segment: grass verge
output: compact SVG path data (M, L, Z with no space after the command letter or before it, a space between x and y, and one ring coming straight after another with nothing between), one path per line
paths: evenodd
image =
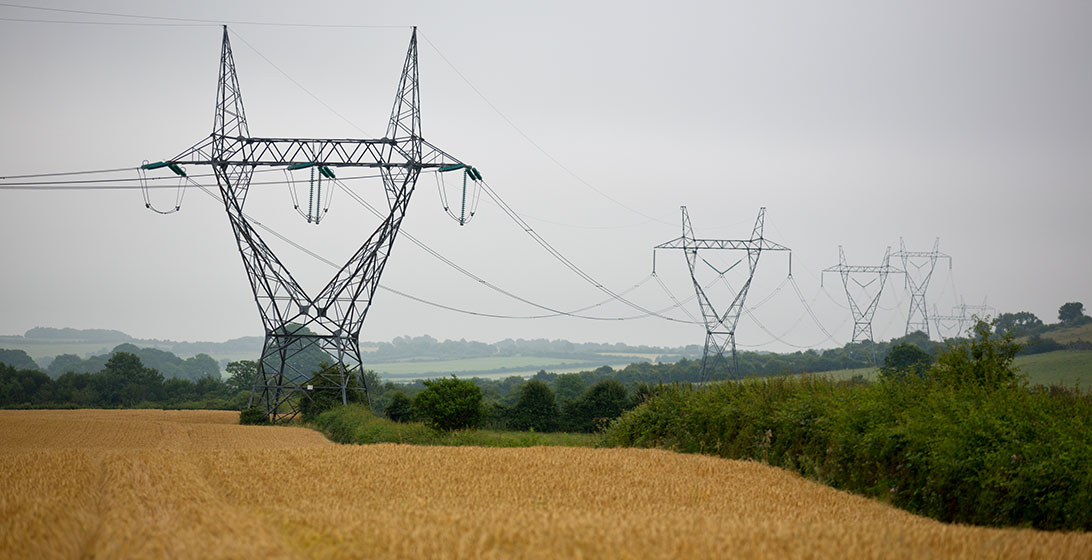
M573 433L548 433L484 430L459 430L448 432L438 432L419 422L401 423L378 417L363 405L340 406L319 415L313 425L333 442L347 444L400 443L423 445L501 447L567 446L572 447L594 447L602 441L601 435Z

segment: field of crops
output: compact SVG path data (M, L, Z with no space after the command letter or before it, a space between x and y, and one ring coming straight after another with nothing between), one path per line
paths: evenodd
M529 356L500 356L442 360L414 360L368 363L367 367L375 371L384 379L410 380L445 377L453 373L461 377L477 376L486 377L506 377L512 375L529 376L542 369L557 373L562 372L590 370L605 364L612 365L626 365L635 360L630 357L605 355L595 360Z
M790 473L754 463L639 449L422 447L398 445L342 446L329 443L317 433L303 428L237 426L235 413L196 411L0 411L0 540L0 558L95 557L391 557L395 558L562 557L718 557L722 558L883 557L1089 558L1092 553L1092 535L975 528L942 524L816 484Z

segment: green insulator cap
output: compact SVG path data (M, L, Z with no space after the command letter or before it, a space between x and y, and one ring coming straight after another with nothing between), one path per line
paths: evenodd
M441 166L439 169L440 172L448 172L457 170L462 169L467 166L463 164L454 164L452 165Z
M295 170L308 168L317 165L313 162L308 163L304 163L294 164L288 166L288 170Z
M187 177L185 171L178 165L174 163L168 163L167 166L171 171L178 175L182 177Z
M140 168L146 170L151 170L169 166L169 162L160 161L158 162L142 164Z
M327 166L322 166L319 168L320 174L330 179L336 179L334 172Z

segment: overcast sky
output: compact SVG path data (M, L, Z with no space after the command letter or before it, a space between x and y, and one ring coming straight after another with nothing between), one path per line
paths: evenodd
M792 248L792 276L830 339L807 313L787 277L788 256L764 252L747 302L758 307L739 321L739 347L783 351L802 346L837 347L849 340L852 326L839 277L819 272L837 263L841 244L850 264L878 265L887 246L929 251L938 236L943 254L929 289L929 307L947 315L960 300L1008 311L1030 311L1051 323L1065 301L1092 303L1089 211L1092 206L1092 2L987 2L381 2L41 2L52 8L228 22L251 133L256 136L382 137L413 24L418 26L424 138L481 170L489 184L546 240L596 280L625 297L650 310L671 307L670 291L692 316L698 313L682 252L660 251L655 265L667 291L650 278L653 246L680 236L679 205L687 205L698 238L747 239L760 206L767 208L765 237ZM163 217L145 209L140 190L48 191L0 190L3 272L0 276L0 334L19 334L35 326L120 329L136 337L219 341L263 332L223 206L191 187L178 213ZM131 167L176 155L211 132L222 29L215 25L26 9L3 4L0 15L0 176ZM557 262L484 196L473 222L461 228L443 213L434 175L424 174L403 230L485 280L547 307L574 311L608 298ZM511 337L667 345L702 344L705 332L678 309L664 313L682 320L495 319L448 311L380 290L361 334L364 341L414 335L494 341ZM381 284L429 301L481 313L526 316L543 312L482 286L400 237ZM341 192L321 226L308 225L295 211L286 185L255 185L246 207L255 218L332 261L343 262L368 235L376 220ZM873 325L878 340L903 335L910 298L901 276L889 278ZM318 291L335 270L270 237L269 242L311 294ZM601 318L641 314L618 302L583 311ZM379 182L353 181L352 188L377 204L383 201ZM745 255L702 254L721 271ZM157 189L152 203L171 207L175 193ZM54 24L12 20L111 22L128 25ZM732 295L716 283L712 302L724 306ZM703 264L701 282L717 280L712 267ZM742 263L725 276L737 288ZM316 27L253 25L261 22L312 24ZM332 24L393 27L330 28Z

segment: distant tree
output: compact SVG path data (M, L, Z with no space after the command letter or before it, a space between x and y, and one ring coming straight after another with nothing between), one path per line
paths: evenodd
M69 403L87 407L94 406L102 406L109 403L100 395L100 384L98 380L99 374L69 372L60 376L55 382L56 403Z
M390 402L385 409L384 413L387 418L396 422L405 422L412 421L416 415L413 406L413 400L405 393L401 391L395 391L392 396Z
M183 364L183 368L185 372L185 377L192 380L197 380L208 377L219 378L220 374L219 364L210 356L204 353L200 353L192 357L186 359Z
M1079 322L1084 318L1083 305L1081 302L1071 302L1063 304L1059 309L1058 316L1060 321L1066 324L1075 324Z
M558 374L556 381L556 397L559 405L564 405L565 402L577 400L586 389L586 384L583 378L578 374L574 373Z
M884 359L884 365L880 368L879 375L882 380L897 380L912 377L922 377L933 361L933 357L927 352L912 344L906 343L902 343L894 345Z
M1019 312L1015 313L1000 313L993 322L996 333L1011 332L1015 336L1019 336L1031 329L1043 326L1042 321L1032 313L1028 312Z
M250 391L252 387L254 380L257 375L258 363L252 360L242 360L228 363L225 369L229 377L226 381L228 387L232 392L237 393L241 391Z
M163 386L163 397L167 402L178 403L197 400L197 391L194 383L188 379L176 378L172 378L164 381Z
M48 365L47 371L51 377L58 378L65 374L70 372L79 373L92 373L94 370L87 370L84 366L84 360L73 354L62 354L55 357L53 361Z
M1020 345L1014 341L1011 333L994 334L987 323L980 321L974 326L974 336L969 339L950 344L938 357L935 363L925 375L947 385L975 385L987 388L995 388L1016 383L1018 379L1017 372L1013 362L1020 349Z
M484 413L480 388L472 382L458 379L453 375L451 377L424 381L425 389L419 393L414 400L414 407L423 417L426 423L435 429L444 431L467 428L476 428L482 423Z
M630 405L626 389L620 382L614 379L605 379L598 382L588 389L578 400L567 403L563 408L563 421L567 430L591 433L603 427L611 420L621 415Z
M554 394L547 384L540 380L532 379L524 384L520 390L517 402L509 413L509 425L515 430L528 430L532 429L539 432L549 432L557 430L559 419L559 411Z
M103 370L95 376L99 386L99 392L106 403L112 405L131 406L148 401L157 401L161 396L164 378L157 370L145 367L136 355L125 352L118 352L108 360Z
M18 370L8 365L0 363L0 405L38 404L42 404L52 401L54 397L53 381L45 374L37 370L24 369Z
M18 349L12 350L4 349L0 349L0 363L6 364L18 370L31 370L36 371L41 370L39 366L24 350Z

